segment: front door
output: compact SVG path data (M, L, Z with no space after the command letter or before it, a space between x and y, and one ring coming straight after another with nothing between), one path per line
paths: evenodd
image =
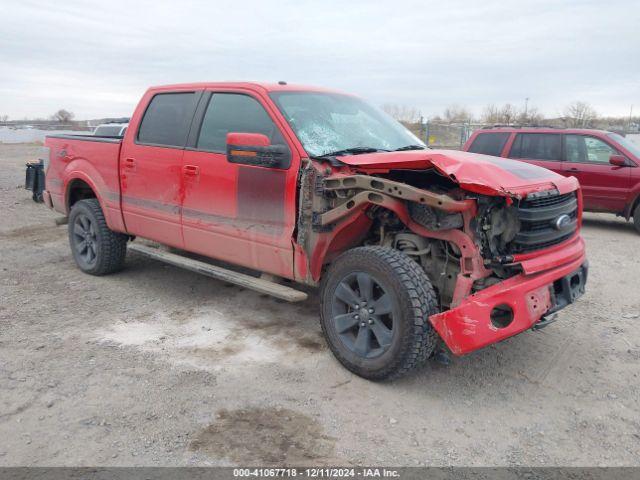
M615 166L609 163L610 155L619 154L617 150L599 138L587 135L566 134L565 139L565 151L564 174L568 176L575 176L579 181L583 192L584 210L619 213L624 211L630 186L631 168L626 166Z
M297 154L289 154L290 164L275 168L229 163L226 154L226 133L260 133L266 135L273 145L280 144L286 145L290 152L296 152L285 139L276 123L258 98L252 92L226 91L206 92L196 117L200 117L200 127L192 137L193 145L185 150L183 161L185 184L182 218L184 241L187 250L284 277L293 277L293 253L292 238L295 222L296 183L299 160Z
M151 100L144 114L137 132L130 130L123 144L119 166L120 176L122 211L127 232L157 241L161 243L177 247L183 247L182 231L180 221L183 183L182 166L184 147L199 95L198 92L157 93Z

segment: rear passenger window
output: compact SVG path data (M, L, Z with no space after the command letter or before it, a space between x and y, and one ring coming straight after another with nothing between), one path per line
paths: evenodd
M549 134L527 133L525 134L517 134L509 156L512 158L519 158L545 160L560 161L562 157L562 142L560 134Z
M138 133L138 139L139 143L180 147L184 147L189 128L194 112L196 104L196 92L176 93L158 94L153 97L143 117Z
M500 156L501 153L509 137L510 133L480 133L475 139L469 149L469 152L496 156Z
M221 152L226 152L226 133L258 133L266 135L270 140L272 144L285 144L284 140L276 126L260 103L249 95L220 93L212 95L203 120L197 143L197 148L210 151Z

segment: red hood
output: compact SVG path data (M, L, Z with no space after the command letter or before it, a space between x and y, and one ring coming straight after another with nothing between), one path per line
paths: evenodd
M389 152L339 156L340 161L357 169L370 173L387 171L393 169L423 169L434 168L460 185L464 189L483 194L512 195L523 197L532 192L556 188L562 194L578 189L579 183L574 177L564 177L545 168L519 161L503 158L452 150L413 150L415 151Z

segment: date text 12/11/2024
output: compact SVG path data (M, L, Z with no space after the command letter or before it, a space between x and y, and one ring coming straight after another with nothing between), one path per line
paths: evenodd
M268 478L288 478L286 477L314 478L399 478L400 474L396 469L376 468L319 468L306 468L302 469L294 468L238 468L233 470L233 476L237 478L247 477Z

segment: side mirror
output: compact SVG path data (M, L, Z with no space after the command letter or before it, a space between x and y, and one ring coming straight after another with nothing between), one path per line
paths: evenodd
M271 145L269 138L265 135L256 133L239 133L231 132L226 135L227 151L227 160L232 163L244 164L258 166L276 168L288 168L290 161L289 149L284 145Z
M615 166L622 167L627 166L627 161L625 156L617 154L612 154L610 157L609 162L610 164Z

